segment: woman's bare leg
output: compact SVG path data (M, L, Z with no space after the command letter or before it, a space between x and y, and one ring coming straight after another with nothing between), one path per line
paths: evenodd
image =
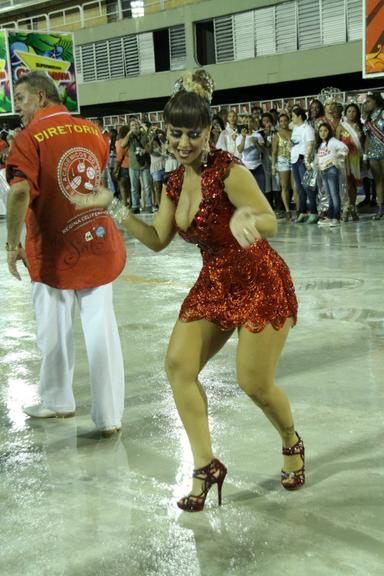
M261 333L252 333L244 328L240 328L237 355L237 369L239 385L263 412L280 434L284 447L292 447L297 441L294 424L289 401L285 393L275 385L274 379L276 367L292 322L289 318L281 330L275 330L269 323ZM299 470L303 464L299 455L293 456L284 456L284 470L288 472Z
M285 171L283 172L279 172L279 175L281 190L282 201L286 212L290 212L290 207L289 209L290 201L290 192L291 172L289 171Z
M215 325L205 320L200 320L188 323L177 321L172 333L166 358L166 372L172 388L177 409L189 439L194 461L194 468L201 468L210 463L213 457L208 420L207 400L206 395L198 379L198 375L208 360L218 352L229 338L233 331L222 331ZM201 492L201 481L193 480L192 494L197 494Z

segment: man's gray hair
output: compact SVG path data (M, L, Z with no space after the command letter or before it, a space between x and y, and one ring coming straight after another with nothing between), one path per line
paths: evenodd
M47 99L52 102L56 104L63 104L59 94L57 86L53 80L46 72L42 71L32 71L23 75L16 81L14 86L16 87L22 84L26 84L29 88L31 92L36 93L40 91L45 92Z

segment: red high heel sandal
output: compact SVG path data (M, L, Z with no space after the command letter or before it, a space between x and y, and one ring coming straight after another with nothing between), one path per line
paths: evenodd
M303 441L300 437L296 432L298 439L297 443L290 448L283 447L282 454L286 456L299 455L301 457L303 464L299 470L291 472L281 471L281 483L283 487L287 490L292 491L296 490L303 486L305 482L305 450Z
M198 512L203 510L207 495L212 485L217 484L218 492L218 503L220 507L222 503L222 486L228 469L217 459L213 459L207 466L193 471L193 477L204 482L202 492L198 495L191 494L181 499L177 502L177 506L184 511L193 512Z

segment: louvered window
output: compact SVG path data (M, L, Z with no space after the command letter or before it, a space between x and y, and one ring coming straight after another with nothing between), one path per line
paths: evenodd
M215 42L216 62L218 63L225 62L234 60L234 50L233 27L233 16L225 16L227 17L215 18L214 21L214 30Z
M140 74L147 74L155 72L155 63L154 52L153 35L151 31L147 33L139 34L138 37L139 64L140 70Z
M96 76L97 80L103 80L109 78L109 65L108 42L104 41L95 43L96 70Z
M254 12L247 12L234 15L234 59L237 60L251 58L255 57L254 21Z
M255 34L256 56L272 54L276 52L275 29L275 6L266 8L255 10L254 14Z
M297 34L296 11L296 2L286 2L288 3L283 3L276 6L276 46L277 52L291 52L297 50Z
M322 36L323 44L326 45L345 42L346 40L346 27L345 8L343 0L322 0Z
M170 70L176 70L185 68L186 60L186 46L185 29L184 25L172 26L174 27L169 28L169 38L170 60Z
M136 35L130 35L123 38L124 57L125 69L125 75L128 76L135 75L139 75L140 71L139 61L138 42Z
M82 64L83 78L84 82L92 82L96 80L96 72L95 49L95 44L88 44L90 45L85 45L81 47L82 60Z
M122 38L116 38L108 41L109 49L109 68L110 78L115 78L124 77L125 73L124 58L123 45Z
M357 40L362 40L362 5L361 0L346 0L347 18L347 37L348 41Z
M298 0L298 27L299 49L315 48L321 45L321 31L320 8L319 0Z
M82 76L82 62L81 47L79 46L75 46L75 63L76 73L78 77L78 81L80 81L80 77Z

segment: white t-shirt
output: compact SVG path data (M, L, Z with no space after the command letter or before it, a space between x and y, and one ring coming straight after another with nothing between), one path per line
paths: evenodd
M241 154L238 152L236 142L238 134L237 131L232 129L228 123L226 129L221 132L219 136L218 140L216 144L216 149L224 150L230 153L239 158L241 157Z
M300 155L305 155L307 148L309 143L315 141L315 132L313 128L305 120L300 126L295 125L292 132L291 139L292 144L291 153L291 162L295 164L298 160Z
M345 158L348 154L348 148L345 144L334 137L333 137L327 142L322 142L317 152L317 163L321 172L333 166L337 165L339 158Z
M254 138L259 144L263 144L264 142L263 138L258 132L254 131L251 135L246 135L244 149L240 156L243 163L249 170L253 170L262 164L262 153L260 150L252 141ZM237 147L243 141L243 137L240 134L237 138L236 143Z

